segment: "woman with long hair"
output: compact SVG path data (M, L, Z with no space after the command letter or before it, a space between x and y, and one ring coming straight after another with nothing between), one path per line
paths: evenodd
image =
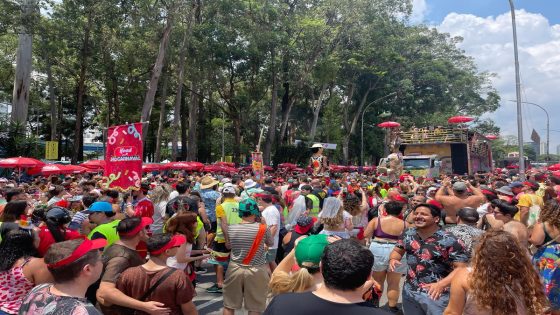
M560 259L560 205L556 200L551 200L545 204L540 213L540 219L543 228L546 232L547 242L543 243L533 257L533 262L541 276L545 291L551 304L552 314L560 314L560 268L558 268L558 263ZM533 241L533 234L531 237Z
M14 201L11 201L6 204L3 212L0 218L0 222L14 222L20 219L21 215L27 215L28 210L30 207L27 201L23 200L18 200Z
M151 227L152 233L157 234L163 233L163 229L165 221L166 215L166 207L169 200L171 189L169 185L165 184L162 184L155 187L150 194L150 198L154 206L153 223L150 227Z
M544 315L548 308L548 302L539 275L533 266L527 251L522 247L514 236L508 232L497 230L491 230L483 234L474 252L470 267L457 270L452 282L450 298L448 306L444 313L446 315L454 315L458 314L471 315Z
M67 228L67 226L71 221L71 217L69 211L60 207L54 207L45 213L45 225L40 227L39 234L40 242L38 248L39 256L43 257L52 244L72 239L83 238L83 236L77 231Z
M185 212L173 216L168 222L166 228L166 232L174 235L179 234L184 235L187 241L180 246L175 256L167 258L167 265L177 269L184 270L191 280L193 282L196 278L196 274L194 271L194 267L192 263L195 261L204 259L209 257L207 250L193 250L193 244L195 244L196 238L196 231L198 223L196 213L192 212Z
M24 296L36 285L53 281L52 277L45 264L43 259L35 258L37 251L34 245L33 230L15 230L8 233L0 245L0 314L17 314Z

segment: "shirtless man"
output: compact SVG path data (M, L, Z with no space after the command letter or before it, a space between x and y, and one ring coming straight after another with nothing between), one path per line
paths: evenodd
M447 177L443 182L443 187L436 192L435 199L442 204L446 212L445 223L448 224L457 224L457 211L462 208L468 207L475 208L475 209L485 202L485 198L480 189L477 188L471 185L470 181L457 181L452 186L450 181ZM471 190L472 195L467 195L467 190ZM453 190L450 190L451 186Z

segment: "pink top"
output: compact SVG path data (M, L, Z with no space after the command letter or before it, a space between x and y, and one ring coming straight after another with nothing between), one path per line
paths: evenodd
M23 299L28 292L34 287L34 284L23 275L23 267L31 260L28 257L21 266L15 267L9 270L0 272L0 310L10 314L17 314Z

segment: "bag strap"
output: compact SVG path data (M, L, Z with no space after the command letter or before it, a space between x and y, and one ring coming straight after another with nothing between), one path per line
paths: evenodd
M178 270L174 268L169 268L169 270L162 276L157 280L157 282L152 285L139 300L141 301L145 301L145 299L149 297L161 283L167 279L173 273Z
M266 232L266 225L264 224L260 224L256 237L247 255L243 260L242 263L245 265L249 265L251 261L255 255L258 249L262 239L264 236Z

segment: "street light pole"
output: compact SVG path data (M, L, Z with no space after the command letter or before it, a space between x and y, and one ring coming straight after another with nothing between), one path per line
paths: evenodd
M389 94L388 94L373 101L366 105L366 106L362 112L361 119L361 159L360 161L362 166L364 166L364 115L369 107L370 106L375 103L381 100L396 94L398 92L393 92Z
M525 180L525 164L523 148L523 128L522 121L521 98L520 80L518 55L517 38L516 24L515 15L515 10L513 0L509 0L511 14L513 34L514 52L515 65L516 83L516 90L517 112L518 141L519 161L519 173L521 181Z
M525 102L520 102L523 104L528 104L536 106L543 110L545 112L547 120L547 124L546 129L547 130L546 151L547 156L546 160L549 161L549 147L550 141L549 143L550 137L549 138L550 134L549 117L549 114L545 108L538 104L530 102ZM512 102L516 102L517 101L511 100L508 101Z

